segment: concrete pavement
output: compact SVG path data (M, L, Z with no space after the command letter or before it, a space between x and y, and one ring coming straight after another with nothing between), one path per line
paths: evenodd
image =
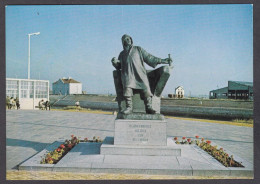
M86 137L91 138L94 136L98 136L103 139L107 136L113 136L114 132L114 115L96 114L77 112L53 111L7 110L6 113L7 124L6 122L7 142L7 170L15 169L18 164L31 157L43 149L48 145L59 139L69 139L71 134L82 137L82 139ZM211 140L251 163L253 163L253 128L202 122L189 120L167 119L167 136L172 137L178 136L180 137L184 136L194 138L195 135Z

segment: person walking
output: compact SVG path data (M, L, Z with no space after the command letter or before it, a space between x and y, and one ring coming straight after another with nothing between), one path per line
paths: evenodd
M48 104L49 112L51 107L50 101L48 101Z
M10 108L10 97L8 95L6 98L6 106L9 110Z
M11 97L10 102L10 109L14 109L13 108L15 109L15 105L16 107L15 102L15 101L13 97Z
M47 100L45 103L45 110L48 110L48 107L50 111L50 102Z
M15 100L16 106L18 111L19 108L20 110L20 104L18 96Z
M79 110L80 109L80 105L79 101L76 101L75 106L76 104L76 109Z
M44 109L43 104L44 106L44 101L43 98L40 102L39 100L38 107L39 105L39 110L43 110Z

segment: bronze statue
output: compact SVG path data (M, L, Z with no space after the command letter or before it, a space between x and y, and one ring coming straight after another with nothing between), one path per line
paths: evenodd
M114 57L111 61L113 65L117 70L117 74L121 76L120 82L122 85L117 82L116 87L118 101L119 107L119 111L121 111L121 101L119 93L122 93L126 103L126 108L121 112L124 114L131 114L133 111L133 104L132 102L133 90L139 90L143 98L145 106L146 112L148 114L155 114L155 111L152 106L152 96L154 95L151 91L151 85L148 78L147 71L144 66L144 62L150 66L154 68L159 64L167 64L172 65L172 60L170 57L165 59L161 59L152 55L147 52L142 48L138 46L133 46L133 41L130 36L126 34L122 36L122 42L124 50L120 53L118 59ZM168 77L162 81L163 85L159 95L160 95L168 79Z

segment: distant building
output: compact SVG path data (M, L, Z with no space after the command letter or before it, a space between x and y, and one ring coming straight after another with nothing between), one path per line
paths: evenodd
M184 98L184 90L182 86L177 86L179 87L175 88L175 97L178 98Z
M78 94L82 94L82 83L79 82L69 77L70 78L64 78L64 77L60 79L52 84L52 88L53 94L59 95L63 95Z
M26 79L6 78L6 96L15 98L19 97L20 108L23 109L39 109L35 107L38 106L39 101L43 99L45 101L49 100L49 81L47 80L40 80Z
M248 99L253 100L253 82L249 82L233 81L228 81L228 87L226 87L210 91L209 94L209 98L212 99Z
M177 86L179 87L175 88L175 94L168 94L168 97L171 98L184 98L184 90L182 86Z

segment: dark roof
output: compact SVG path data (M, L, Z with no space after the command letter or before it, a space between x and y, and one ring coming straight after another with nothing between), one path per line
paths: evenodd
M183 86L179 86L175 88L175 90L180 87L183 89Z
M244 85L248 86L253 87L253 82L249 82L239 81L229 81L231 82L238 83L236 84Z
M55 82L53 84L59 83L57 82L60 80L64 83L81 83L71 78L69 79L59 79L59 80Z
M236 81L228 81L228 87L220 88L215 90L211 90L210 92L221 93L225 93L229 90L249 90L250 87L250 90L253 90L253 82Z
M220 88L215 90L209 91L212 92L227 92L228 91L228 87L222 87L224 88Z
M58 83L58 82L59 80L53 83L54 84Z
M60 79L65 83L81 83L73 79Z

